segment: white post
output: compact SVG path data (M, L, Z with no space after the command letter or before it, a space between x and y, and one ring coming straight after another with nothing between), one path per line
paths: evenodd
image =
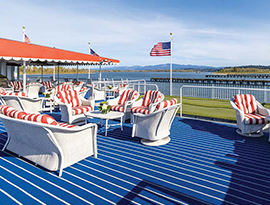
M25 94L26 90L26 63L23 59L23 91ZM23 42L25 42L25 27L23 27Z
M55 66L53 66L53 83L55 80Z
M76 79L78 83L78 75L79 65L77 65L77 74Z
M101 81L102 80L101 75L101 66L102 62L100 62L99 67L99 81Z
M23 91L25 94L26 90L26 61L23 61Z
M172 33L170 33L171 38L170 41L171 50L170 61L170 96L172 96L172 39L173 41L172 37Z
M88 73L88 79L90 79L90 66L89 64ZM91 53L90 42L88 43L89 45L89 55L91 55Z

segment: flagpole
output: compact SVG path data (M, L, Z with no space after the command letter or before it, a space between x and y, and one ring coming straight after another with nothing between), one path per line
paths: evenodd
M27 61L23 60L23 90L24 94L26 90L26 62ZM25 27L23 27L23 42L25 42Z
M88 79L90 79L90 66L89 64L88 73ZM89 55L91 55L91 53L90 42L88 43L89 45Z
M170 33L171 38L170 41L171 50L170 48L171 51L170 58L170 96L172 96L172 39L173 41L172 37L172 33Z

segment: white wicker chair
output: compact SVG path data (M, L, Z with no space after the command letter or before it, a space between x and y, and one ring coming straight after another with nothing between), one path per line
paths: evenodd
M237 128L237 133L244 136L249 137L259 137L263 135L263 134L262 130L268 127L269 127L268 122L265 117L270 115L270 110L269 110L265 108L257 101L253 95L247 94L238 94L233 97L230 101L230 103L232 107L236 112L237 124L238 130Z
M136 90L125 90L120 97L119 95L118 97L107 101L108 105L111 105L111 110L114 111L120 112L124 112L125 116L124 114L123 120L125 123L125 120L130 119L130 111L133 103L138 99L140 95L139 94Z
M26 95L31 98L38 98L39 96L40 87L41 89L42 85L39 83L29 83L28 85L27 83L26 90Z
M172 122L175 116L177 111L181 105L182 104L173 104L177 102L175 98L172 106L165 107L158 109L151 113L147 115L147 114L136 113L132 115L133 119L132 137L137 137L142 138L141 143L148 146L158 146L166 144L170 141L170 130ZM162 102L166 102L168 101L164 101Z
M3 150L7 149L12 152L31 161L36 164L41 166L51 171L59 171L59 176L61 176L63 169L89 156L97 157L97 143L96 138L97 128L97 124L88 124L81 126L69 126L61 124L53 125L38 122L34 122L26 120L13 118L0 113L0 118L8 134L8 138Z
M155 90L148 90L143 98L137 101L132 104L131 113L135 113L148 114L152 113L155 109L158 103L159 103L164 99L164 95L159 91Z
M90 98L95 101L99 101L106 100L106 90L102 90L92 85L87 85L87 88L89 88L89 98Z
M9 93L13 95L9 95L9 94L4 95L0 95L1 100L2 104L3 104L14 107L15 108L18 110L21 110L30 113L40 113L42 110L43 99L41 98L31 98L27 97L22 93ZM20 94L22 95L24 96L20 96Z
M61 120L70 124L74 123L77 121L85 120L85 116L84 113L87 112L93 111L94 107L94 101L92 100L87 100L80 96L78 92L74 90L67 90L69 91L64 91L58 92L58 93L55 97L55 102L60 105L61 115Z

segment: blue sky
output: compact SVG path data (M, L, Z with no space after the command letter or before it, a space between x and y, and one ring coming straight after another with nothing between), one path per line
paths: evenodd
M160 41L170 41L169 32L173 32L173 63L184 64L219 66L244 65L270 65L270 0L172 0L168 1L154 0L105 0L101 1L83 0L78 1L64 0L55 1L51 0L8 0L10 1L0 0L0 12L1 24L0 37L17 40L22 40L22 26L26 26L26 33L34 44L53 46L64 49L86 53L88 52L88 42L91 42L91 47L102 56L120 59L120 66L147 65L153 65L165 63L169 63L169 57L150 57L149 53L154 44Z

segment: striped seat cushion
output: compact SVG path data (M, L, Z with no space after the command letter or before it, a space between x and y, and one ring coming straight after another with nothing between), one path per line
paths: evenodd
M0 113L6 115L7 115L7 113L11 110L17 110L15 108L10 106L4 105L0 105Z
M56 125L58 124L56 120L52 117L48 115L44 114L45 115L39 114L29 113L25 115L25 117L24 115L22 119L30 121L42 123L52 125Z
M72 115L76 115L88 112L93 111L93 107L89 106L79 106L77 107L73 107L72 110Z
M21 111L14 109L9 110L7 112L7 116L18 119L22 119L26 114L27 116L27 113L23 111Z
M69 104L73 107L77 107L82 105L82 103L79 96L78 92L75 90L68 90L64 91L58 92L57 96L60 101L65 104Z
M234 101L239 109L243 111L245 115L246 114L249 113L253 114L257 113L257 107L256 100L254 96L250 94L239 94L234 96Z
M70 128L79 127L76 125L72 125L64 123L58 122L58 124L57 125L61 127Z
M244 123L248 125L260 124L264 124L268 123L267 119L265 118L267 117L259 114L252 114L246 113L248 114L244 114Z
M1 93L1 95L10 96L16 96L27 97L25 93L21 92L4 92L6 93Z
M145 95L143 101L142 106L148 106L152 103L154 103L158 102L162 99L162 95L163 95L160 91L150 90L148 90Z
M157 105L155 109L155 111L161 110L167 107L172 106L176 104L177 104L177 100L178 99L174 98L170 100L163 101L158 104Z
M137 106L139 107L135 107L131 108L131 113L139 113L148 115L149 114L149 110L148 107L144 106Z
M113 111L124 112L124 105L112 105L110 110Z

